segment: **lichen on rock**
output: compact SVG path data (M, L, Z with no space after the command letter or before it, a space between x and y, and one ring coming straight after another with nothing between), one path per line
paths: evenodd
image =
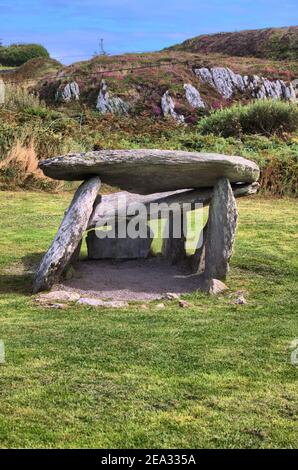
M57 101L61 101L66 103L71 101L74 100L79 100L80 96L80 91L79 86L77 82L73 81L74 82L67 83L62 89L58 89L56 93L56 97L55 97Z
M197 109L206 107L204 102L201 97L199 90L192 85L190 84L184 84L185 95L188 102L193 108Z
M183 115L179 115L175 110L175 103L171 96L170 97L169 90L167 91L166 91L162 97L161 102L161 106L163 114L165 117L170 116L179 123L182 124L186 121Z
M222 67L215 67L211 68L202 68L194 69L194 73L199 77L202 82L207 84L214 88L222 97L228 100L232 98L234 94L238 92L243 93L245 92L249 94L251 98L260 99L282 99L288 101L295 101L296 95L293 85L290 83L288 84L282 80L278 80L272 81L266 78L255 75L250 76L246 75L244 76L234 73L231 69Z
M97 100L96 109L102 114L110 113L118 115L123 115L127 114L129 109L129 105L122 100L121 98L117 97L111 97L108 90L108 86L104 78L101 82L99 94Z

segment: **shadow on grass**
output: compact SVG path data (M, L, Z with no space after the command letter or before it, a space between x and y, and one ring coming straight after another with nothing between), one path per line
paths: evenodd
M0 295L5 293L10 294L10 293L19 294L30 296L32 293L32 281L34 273L41 259L42 255L41 253L32 253L22 257L18 266L22 269L17 269L13 264L10 271L7 265L4 271L6 272L0 274Z

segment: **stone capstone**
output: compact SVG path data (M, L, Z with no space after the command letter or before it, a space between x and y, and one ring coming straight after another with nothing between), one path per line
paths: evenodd
M82 180L97 175L103 182L122 189L140 194L151 194L157 192L193 188L213 187L219 178L225 177L229 179L231 183L253 183L259 179L259 167L253 162L238 156L228 156L217 154L177 151L153 150L145 149L143 150L105 150L83 153L70 154L46 160L40 162L39 167L47 177L62 180Z

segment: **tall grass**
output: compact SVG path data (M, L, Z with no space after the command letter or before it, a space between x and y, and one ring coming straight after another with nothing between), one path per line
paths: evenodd
M38 96L31 92L27 89L23 87L10 84L5 84L5 101L4 105L5 109L10 110L17 111L21 111L25 108L37 108L45 105L40 101Z
M34 142L32 139L27 146L22 145L19 141L17 141L5 158L0 163L0 189L24 188L48 190L57 190L62 188L63 183L51 180L44 176L43 172L38 167L38 159L37 159L34 147Z

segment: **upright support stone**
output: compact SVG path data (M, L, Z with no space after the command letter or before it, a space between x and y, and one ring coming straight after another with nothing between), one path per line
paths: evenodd
M208 228L208 222L207 222L203 229L199 240L201 244L196 250L192 257L191 255L190 264L192 273L197 274L202 274L205 270L206 245L207 232Z
M206 242L206 250L205 271L204 275L205 279L211 279L224 280L229 272L229 262L232 254L236 231L238 215L236 203L230 183L227 178L220 178L217 182L214 188L213 195L209 209L209 215Z
M162 249L162 254L165 259L169 260L171 264L175 264L186 259L186 251L185 247L186 239L184 232L184 227L183 214L182 210L174 212L170 211L169 215L164 232L163 242ZM179 233L175 233L177 229Z
M40 291L50 289L54 283L58 280L63 271L71 259L80 242L87 227L93 208L94 202L101 185L100 177L93 177L82 184L76 192L70 206L65 215L57 233L48 251L43 258L38 269L33 282L33 292L36 293Z
M120 237L119 235L118 223L115 224L115 231L112 238L100 238L96 229L88 231L87 240L88 258L97 260L100 259L144 259L149 257L151 250L151 246L154 236L154 234L145 220L141 231L144 232L142 237L131 238L129 235L127 225L129 222L125 220L126 237Z

